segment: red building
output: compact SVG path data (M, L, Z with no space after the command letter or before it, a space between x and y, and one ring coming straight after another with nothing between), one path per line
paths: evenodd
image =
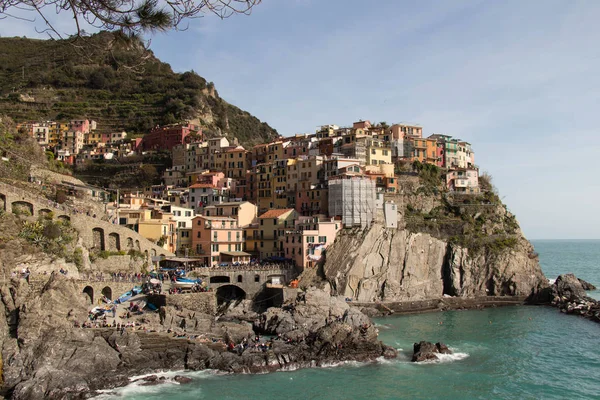
M191 134L196 134L201 135L201 131L197 126L189 124L178 124L161 127L157 127L143 137L138 149L142 151L155 150L171 150L174 146L182 144L186 142L186 138Z

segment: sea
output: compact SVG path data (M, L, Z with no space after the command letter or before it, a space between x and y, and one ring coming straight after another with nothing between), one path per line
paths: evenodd
M135 383L120 389L103 393L99 398L136 400L165 399L247 399L278 400L309 399L580 399L600 399L600 324L577 317L560 313L557 309L541 306L512 306L479 310L441 312L379 318L375 320L381 340L399 350L400 356L394 360L381 359L371 363L346 363L319 368L288 371L257 375L234 375L208 371L185 373L173 371L164 373L168 377L180 373L193 379L192 383L183 385L172 383L157 386L143 387ZM540 240L532 242L539 255L542 269L550 280L562 273L572 272L600 288L600 240ZM418 364L410 362L413 343L421 340L445 342L454 352L438 361ZM588 292L593 297L600 299L600 292Z

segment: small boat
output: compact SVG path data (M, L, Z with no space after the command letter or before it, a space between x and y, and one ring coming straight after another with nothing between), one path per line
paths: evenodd
M178 277L176 280L172 282L172 286L176 288L187 289L191 289L194 285L198 284L202 281L198 279L193 279L183 278Z

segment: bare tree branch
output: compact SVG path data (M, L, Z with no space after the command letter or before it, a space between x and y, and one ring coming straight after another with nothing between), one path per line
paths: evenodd
M139 36L144 33L172 29L179 29L184 20L201 17L207 14L213 14L221 18L227 18L235 14L250 14L253 7L261 2L261 0L0 0L0 19L7 18L15 18L32 22L36 21L16 16L14 10L28 11L39 15L47 27L41 31L47 33L53 38L61 38L74 35L57 31L50 21L49 15L53 12L57 13L66 12L73 15L75 36L81 36L83 31L82 21L96 29L123 33L127 37Z

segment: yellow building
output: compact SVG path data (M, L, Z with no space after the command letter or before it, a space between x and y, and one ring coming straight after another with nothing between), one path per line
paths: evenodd
M272 179L271 187L273 188L272 195L272 200L273 208L286 208L288 205L288 198L286 189L287 175L287 167L290 160L285 159L281 159L274 162L273 168Z
M255 170L257 187L257 200L258 212L261 213L271 208L274 208L272 179L273 169L273 163L264 163L256 166Z
M243 251L252 254L253 257L258 258L260 254L260 231L258 223L253 223L243 228L243 236L244 240L243 247Z
M57 145L64 140L65 135L68 130L68 123L52 122L49 125L49 146L53 147Z
M388 146L384 140L371 138L366 143L366 165L392 164L392 154L391 147Z
M239 227L245 227L255 222L257 215L257 206L247 201L240 202L230 202L220 203L204 207L203 215L208 216L227 216L236 219Z
M295 219L299 216L294 209L272 209L259 216L259 238L260 242L259 246L260 258L263 260L272 257L284 257L283 243L281 239L284 238L285 230L293 227Z

